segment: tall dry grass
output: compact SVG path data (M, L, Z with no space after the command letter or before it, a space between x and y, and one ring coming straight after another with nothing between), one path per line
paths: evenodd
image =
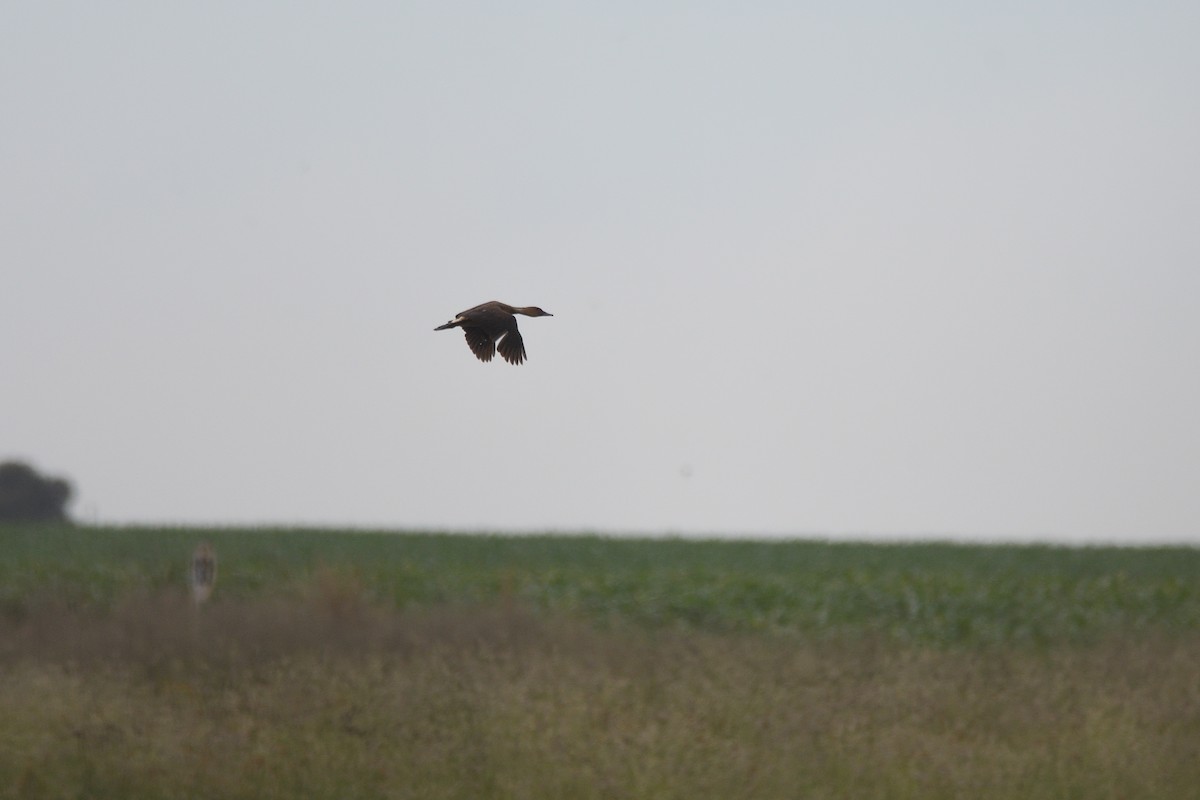
M404 613L365 603L352 575L325 571L301 600L220 602L197 611L181 595L142 596L102 613L49 607L0 621L0 797L429 798L930 798L1195 797L1200 778L1200 637L1150 635L1044 648L937 649L864 636L837 640L594 627L528 612L516 603Z

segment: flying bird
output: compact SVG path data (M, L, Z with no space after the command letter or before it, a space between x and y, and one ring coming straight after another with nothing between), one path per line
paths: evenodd
M463 330L468 345L477 358L484 362L490 362L497 350L506 361L515 365L522 363L526 358L523 340L518 328L515 313L531 317L554 316L538 307L516 307L496 301L490 301L459 313L454 319L434 329L435 331L459 327Z

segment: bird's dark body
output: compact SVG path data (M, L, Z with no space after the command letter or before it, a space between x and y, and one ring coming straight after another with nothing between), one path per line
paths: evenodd
M497 351L508 363L516 365L526 360L526 353L521 335L514 314L522 314L528 316L553 316L537 307L515 307L496 301L489 301L462 312L454 319L434 329L439 330L460 327L472 352L483 362L490 362Z

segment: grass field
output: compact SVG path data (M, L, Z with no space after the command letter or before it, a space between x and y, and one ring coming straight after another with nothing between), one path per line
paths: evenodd
M399 798L810 797L1196 797L1200 773L1200 550L657 540L540 536L512 537L287 530L92 529L0 527L0 797L395 797ZM183 574L191 549L202 539L212 542L221 561L214 600L198 611L187 602Z

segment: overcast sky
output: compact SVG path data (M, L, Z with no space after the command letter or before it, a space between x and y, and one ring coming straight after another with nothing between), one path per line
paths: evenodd
M0 459L19 458L76 484L75 516L101 522L341 524L406 528L1151 542L1200 540L1200 4L1193 2L842 3L56 2L14 2L0 15ZM489 299L544 306L554 317L522 320L528 363L476 362L458 331L432 331L459 311Z

